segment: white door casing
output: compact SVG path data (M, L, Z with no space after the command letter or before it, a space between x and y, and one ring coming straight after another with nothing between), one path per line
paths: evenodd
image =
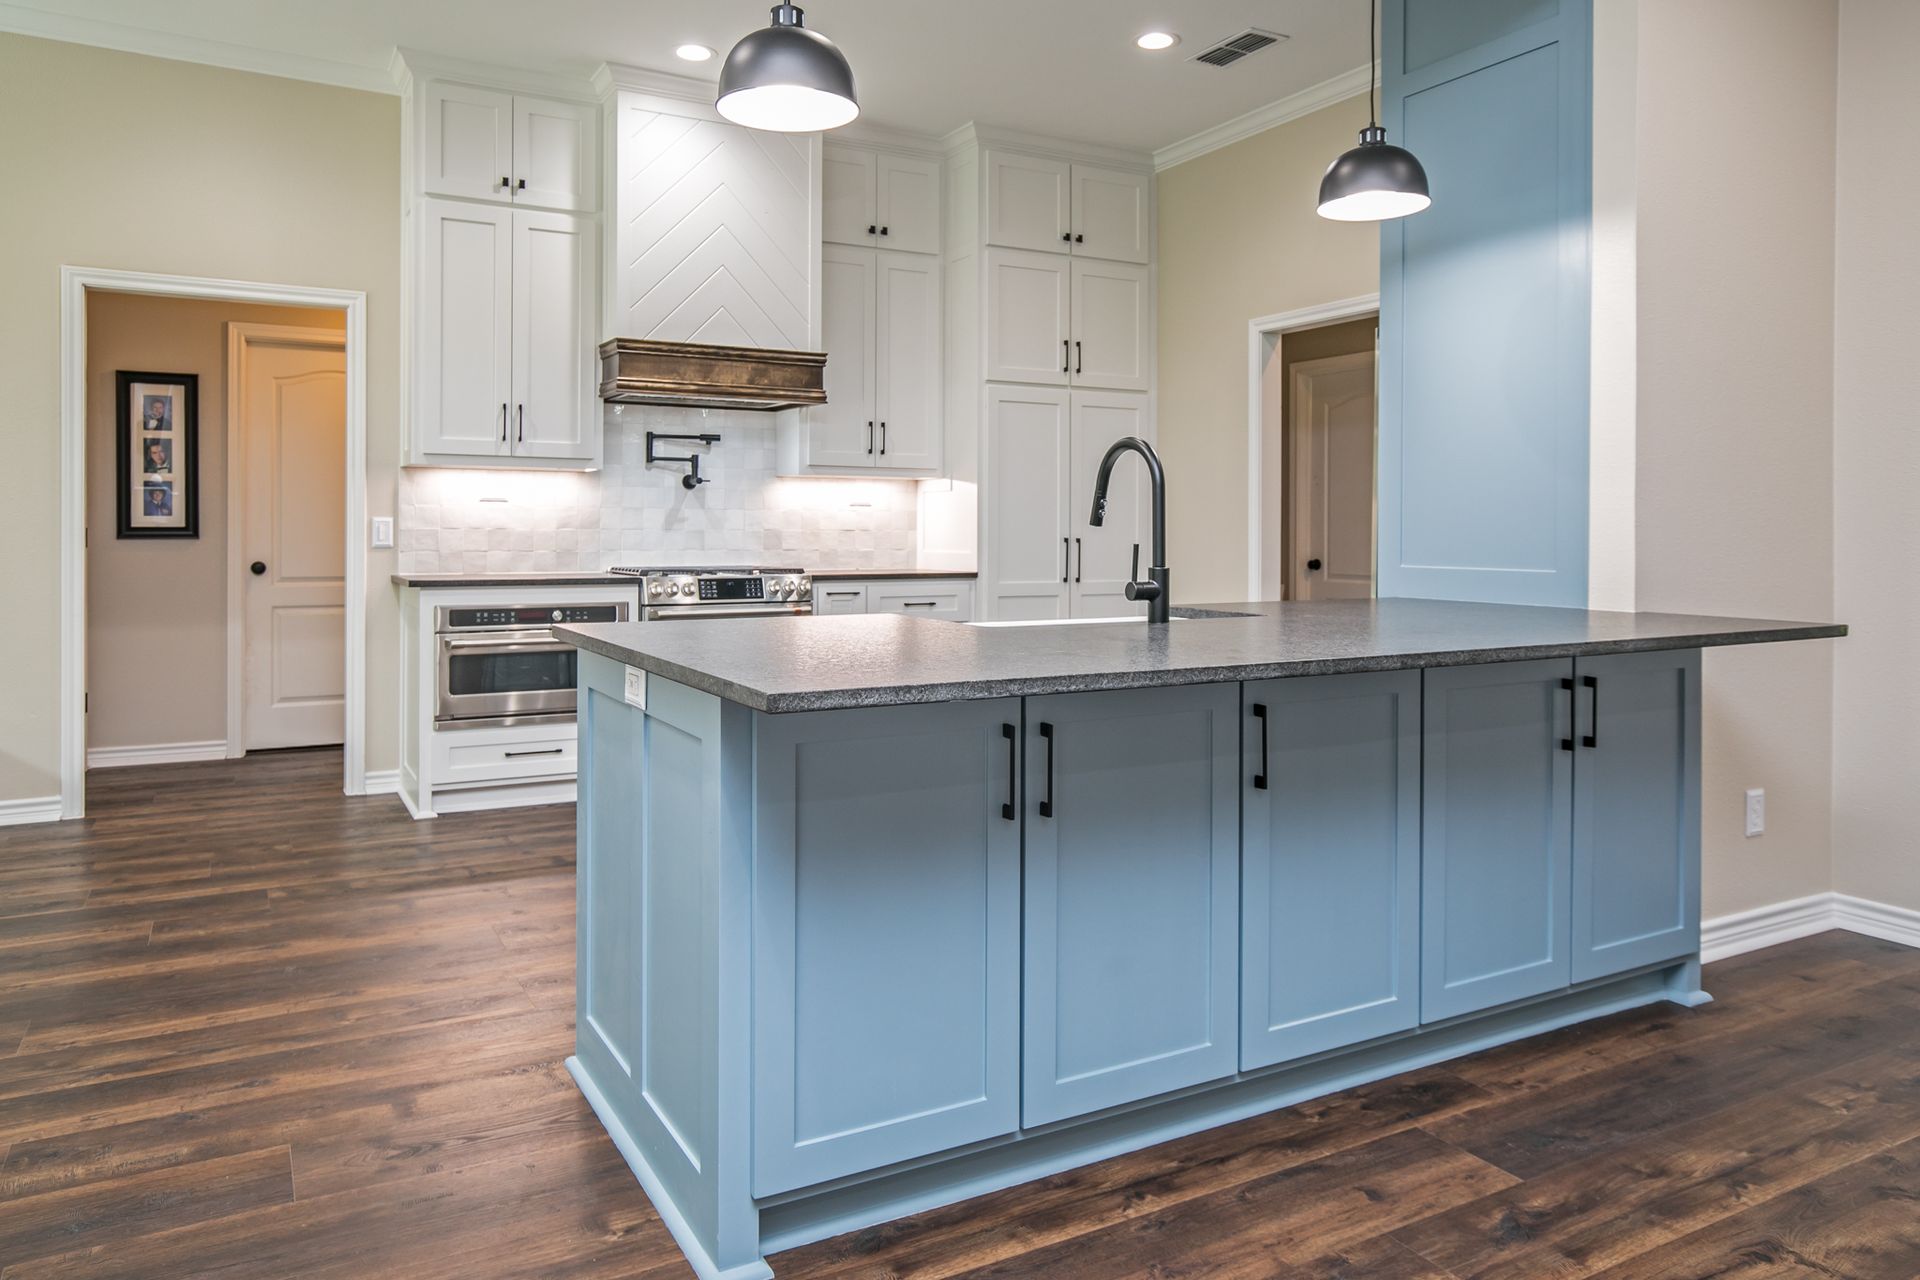
M1063 389L989 386L986 409L983 594L982 616L995 620L1052 619L1070 617L1069 581L1070 573L1069 512L1070 420L1069 393Z
M1070 382L1071 354L1069 329L1071 260L1059 255L1007 249L987 250L987 332L985 379L1064 386Z
M1292 366L1290 444L1292 535L1288 556L1292 599L1369 599L1374 593L1375 483L1375 357L1369 351L1297 363ZM1307 567L1317 559L1319 569Z
M512 414L510 451L514 456L576 458L593 454L587 433L600 427L593 375L593 285L597 260L594 223L568 214L516 209L512 216L511 363Z
M878 325L875 363L876 411L881 422L877 466L883 469L932 470L941 467L943 398L941 324L941 268L937 259L921 254L886 252L878 255L876 284Z
M341 743L343 739L346 691L344 642L346 462L344 341L340 335L250 326L234 346L244 361L235 379L242 399L228 410L237 415L230 501L240 505L241 542L227 551L242 564L262 563L265 572L242 576L242 750Z
M1146 606L1126 600L1124 591L1131 569L1133 546L1139 544L1143 576L1151 562L1150 486L1147 469L1139 457L1128 454L1117 461L1111 477L1104 525L1096 529L1088 523L1099 464L1113 442L1127 435L1153 439L1147 396L1135 393L1074 390L1071 395L1072 439L1068 516L1075 553L1071 600L1073 617L1144 616Z

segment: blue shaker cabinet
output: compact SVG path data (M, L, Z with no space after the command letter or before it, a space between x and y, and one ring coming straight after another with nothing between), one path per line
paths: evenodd
M1233 683L1033 697L1025 701L1025 986L1022 1123L1033 1127L1228 1076L1237 1066L1239 689Z
M1410 670L1247 683L1243 696L1241 1067L1249 1070L1332 1050L1415 1027L1419 1021L1421 673Z
M756 825L753 902L754 1038L754 1192L763 1196L1013 1132L1018 1123L1020 828L1017 796L1018 698L936 705L757 717L754 764Z
M1569 658L1429 669L1425 674L1423 727L1422 1022L1431 1023L1564 988L1569 984L1574 770L1573 663Z
M1574 769L1572 980L1580 983L1693 954L1699 949L1699 848L1700 650L1588 656L1576 661L1576 710L1580 721Z

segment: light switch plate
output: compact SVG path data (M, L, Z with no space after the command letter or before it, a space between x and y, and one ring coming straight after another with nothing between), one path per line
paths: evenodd
M1745 791L1745 836L1752 839L1765 833L1765 792L1763 788L1753 788Z
M394 519L390 517L372 517L371 545L372 549L391 549L394 545Z
M625 682L624 695L626 703L642 709L646 708L646 674L643 670L629 666L625 668Z

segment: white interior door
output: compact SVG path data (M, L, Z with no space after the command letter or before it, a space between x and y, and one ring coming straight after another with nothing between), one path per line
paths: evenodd
M1127 435L1153 439L1147 399L1143 394L1075 391L1071 394L1072 436L1068 516L1074 539L1074 561L1071 588L1072 617L1130 616L1145 615L1145 605L1126 600L1123 590L1130 577L1133 547L1140 546L1142 575L1151 563L1149 474L1140 457L1130 455L1118 460L1110 480L1104 525L1096 529L1088 523L1098 467L1110 445Z
M1069 325L1069 258L1052 254L994 249L987 251L988 332L986 378L991 381L1023 382L1065 386L1070 380L1071 356Z
M877 421L873 359L876 329L876 254L873 250L829 244L822 247L822 328L827 358L823 374L826 402L807 407L808 463L819 466L870 468L877 463Z
M875 382L877 410L880 419L878 464L880 468L936 470L942 462L942 416L940 262L923 254L883 253L877 256L878 333Z
M345 432L345 364L343 340L336 334L301 338L256 329L240 346L239 403L229 409L239 416L230 435L242 456L232 474L241 483L229 499L243 507L241 544L228 550L248 568L242 576L242 735L245 750L342 743L344 736L345 674L344 608Z
M513 216L512 287L512 366L513 414L511 452L517 456L547 458L592 458L595 452L588 433L601 428L592 378L592 289L596 257L593 220L562 214L517 209Z
M1292 374L1292 533L1289 569L1293 599L1367 599L1374 595L1375 525L1375 361L1373 353L1364 352L1295 363Z
M1134 264L1076 258L1071 265L1071 310L1074 332L1072 380L1074 385L1119 390L1145 391L1149 387L1152 356L1149 347L1148 268Z
M1067 391L1042 388L994 386L988 388L985 452L987 494L984 520L987 543L984 616L996 620L1031 620L1069 617L1070 542L1068 531L1069 399Z

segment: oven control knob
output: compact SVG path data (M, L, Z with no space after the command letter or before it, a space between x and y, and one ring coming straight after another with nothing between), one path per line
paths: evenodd
M553 610L551 616L553 622L561 622L565 619L562 610Z
M811 592L811 584L810 579L803 577L798 581L798 590L800 595L805 596L810 596Z
M661 583L656 582L649 584L648 593L650 597L658 597L664 593L664 589Z
M677 596L680 591L680 584L676 582L672 582L667 585L667 594L670 596Z

